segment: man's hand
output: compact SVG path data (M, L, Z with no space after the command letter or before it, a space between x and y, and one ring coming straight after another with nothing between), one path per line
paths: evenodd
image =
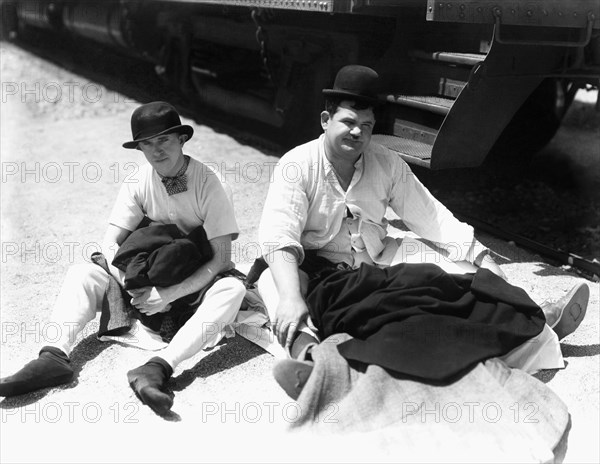
M273 331L280 344L286 348L290 347L298 330L299 324L307 319L308 313L308 308L302 298L290 298L288 299L281 299L277 308L276 316L273 322Z
M166 288L146 287L127 291L133 297L130 303L142 313L148 316L163 312L169 311L171 307L168 295L169 293Z
M489 270L500 277L506 281L507 277L506 276L499 266L489 254L484 256L480 265L480 268L488 269Z

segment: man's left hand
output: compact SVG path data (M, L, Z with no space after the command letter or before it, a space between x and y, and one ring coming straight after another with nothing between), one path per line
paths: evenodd
M127 291L133 297L131 300L131 304L135 307L142 313L148 316L163 312L169 311L171 307L168 297L168 292L165 288L149 287L144 287L137 289Z

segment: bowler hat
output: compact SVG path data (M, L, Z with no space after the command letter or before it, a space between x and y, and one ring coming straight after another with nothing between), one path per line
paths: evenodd
M133 140L123 143L123 148L137 148L137 144L142 141L161 135L175 132L187 135L189 140L193 134L193 128L188 125L182 125L179 115L173 106L166 102L158 101L145 104L137 108L133 113L131 119L131 128Z
M359 65L347 65L340 69L336 76L334 84L332 89L323 89L323 94L329 97L347 97L350 99L374 105L381 103L377 98L377 93L379 89L379 77L376 71L368 67Z

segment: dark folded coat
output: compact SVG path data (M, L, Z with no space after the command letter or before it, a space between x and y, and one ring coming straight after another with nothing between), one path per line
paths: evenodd
M202 226L197 227L187 236L183 234L175 224L144 227L132 232L121 245L112 262L113 266L125 272L124 289L129 290L149 286L166 287L180 283L192 274L203 264L209 261L213 255L212 249Z
M172 224L166 225L146 226L143 222L140 227L129 235L121 245L112 262L114 266L125 273L124 290L130 290L143 287L166 287L179 284L212 258L213 252L203 227L199 226L186 236L177 226ZM124 291L123 297L129 310L129 316L139 319L144 325L160 333L165 341L169 341L193 314L208 287L207 286L199 292L192 293L173 302L170 311L149 316L141 313L129 304L130 296ZM111 317L116 317L111 310Z
M543 312L522 289L511 285L488 270L480 269L473 275L452 275L431 264L401 264L383 269L364 264L357 270L327 270L311 280L307 300L311 317L323 338L346 332L354 338L337 346L340 352L346 359L381 366L394 372L432 381L444 382L464 374L482 360L503 355L542 332L545 321Z

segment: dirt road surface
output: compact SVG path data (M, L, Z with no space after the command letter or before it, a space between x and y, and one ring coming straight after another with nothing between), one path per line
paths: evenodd
M54 338L58 329L47 323L50 310L68 266L87 260L102 236L111 207L121 183L134 179L137 168L145 162L140 152L122 149L120 144L130 138L129 125L130 112L140 103L46 62L10 44L0 44L2 81L1 136L2 175L1 192L1 376L9 375L35 356L45 340ZM183 462L214 461L289 462L300 460L365 461L371 454L366 443L364 455L345 456L343 450L311 449L310 443L297 443L290 448L285 426L297 416L297 409L272 378L273 357L239 336L210 351L203 352L178 368L170 385L175 394L174 419L167 422L140 404L127 384L126 371L148 360L152 353L114 343L97 342L92 322L72 354L77 379L68 385L0 401L1 462ZM565 462L599 462L599 406L600 360L598 283L588 280L592 293L588 314L580 329L561 343L568 366L563 370L542 372L539 377L566 402L573 420ZM256 231L268 183L268 171L277 158L187 118L196 133L184 149L187 153L222 170L232 188L241 232L233 252L239 268L246 271L258 252ZM521 286L538 302L563 295L574 283L586 280L572 270L553 267L526 251L483 235L479 238L504 258L500 262L511 283ZM474 462L485 462L485 449L480 456L473 456Z

